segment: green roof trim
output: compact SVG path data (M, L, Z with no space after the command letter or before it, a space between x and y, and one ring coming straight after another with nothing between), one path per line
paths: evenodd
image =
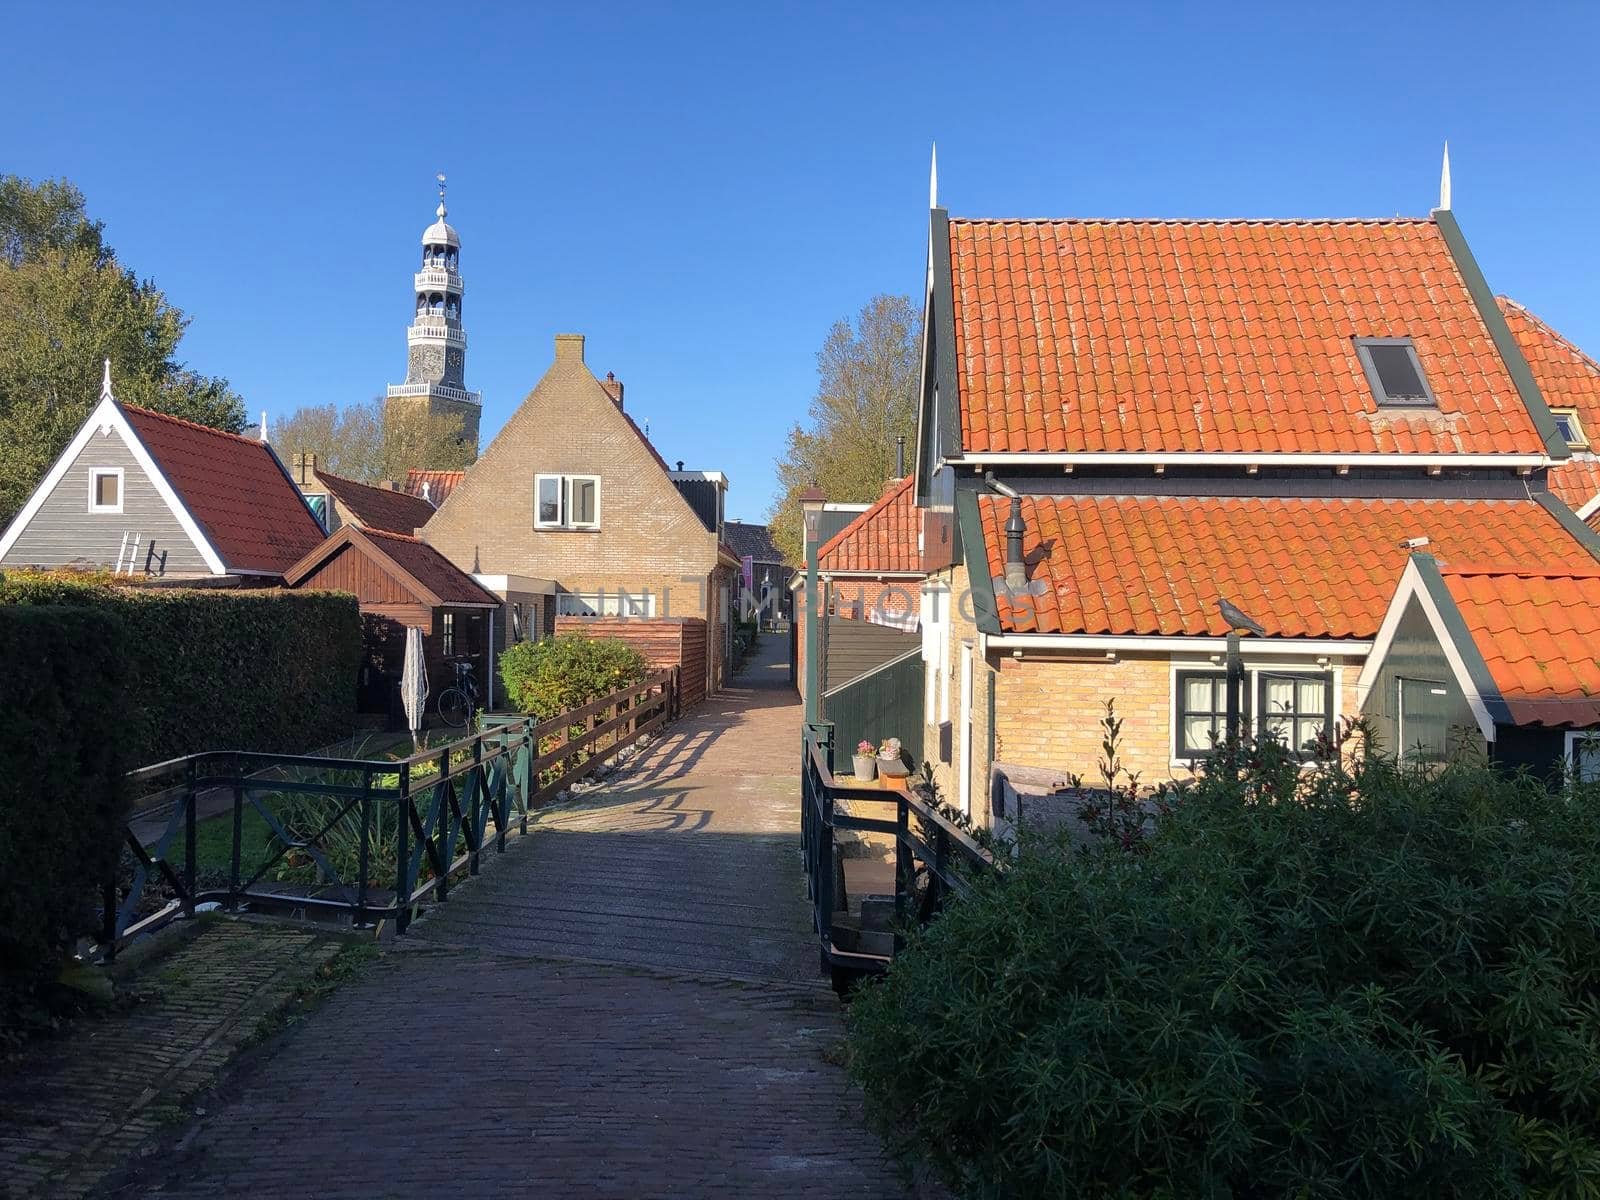
M1470 681L1495 725L1514 725L1509 709L1495 684L1484 659L1443 579L1436 560L1427 553L1412 553L1411 562L1417 569L1422 583L1439 614L1449 637L1467 670Z
M990 575L978 506L978 492L970 488L962 488L956 494L956 511L960 542L960 550L968 570L968 587L972 600L974 622L980 631L990 634L1000 634L1000 630L993 581ZM974 565L973 554L980 560Z
M1452 212L1447 209L1437 209L1431 214L1442 235L1486 327L1551 458L1564 460L1570 457L1569 450L1497 303L1495 297L1475 259Z
M1533 499L1550 512L1557 521L1600 562L1600 536L1554 493L1544 491L1532 493Z

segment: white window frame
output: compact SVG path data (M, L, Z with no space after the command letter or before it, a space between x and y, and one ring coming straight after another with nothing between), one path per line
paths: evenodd
M1345 664L1336 659L1326 666L1304 662L1281 663L1247 660L1244 664L1248 693L1250 698L1248 720L1243 722L1243 731L1253 738L1259 729L1259 708L1260 675L1312 674L1332 676L1332 721L1335 726L1344 718ZM1225 674L1226 661L1192 658L1169 658L1168 748L1170 768L1192 770L1201 759L1181 756L1177 723L1180 703L1177 680L1179 671Z
M1564 735L1564 755L1567 763L1569 779L1579 782L1591 782L1600 778L1600 730L1567 730ZM1595 750L1588 756L1589 764L1586 768L1580 766L1578 751L1580 742L1593 737L1596 744Z
M599 530L601 522L601 477L597 475L572 475L549 473L537 473L534 478L533 515L535 528L543 530ZM592 483L594 496L594 512L592 521L578 522L571 520L573 484L578 482ZM558 488L558 519L553 522L543 520L540 515L541 505L540 495L542 484L547 480L556 480Z
M104 468L90 468L88 485L87 508L88 513L120 514L124 512L125 488L124 467L106 467ZM97 484L99 479L108 476L115 477L117 481L117 502L113 505L101 505L96 503Z
M1568 421L1575 437L1564 439L1570 447L1586 450L1589 446L1589 441L1576 409L1571 407L1556 406L1551 408L1552 417L1559 421L1563 419Z

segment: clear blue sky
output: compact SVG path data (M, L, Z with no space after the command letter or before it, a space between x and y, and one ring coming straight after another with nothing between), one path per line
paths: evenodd
M846 4L829 6L342 4L49 6L36 2L12 10L1 170L78 182L122 257L194 316L182 353L196 369L229 377L255 411L367 399L402 378L419 234L432 218L434 172L449 172L451 219L462 232L470 385L485 393L484 432L492 435L549 364L554 332L585 332L592 368L615 371L665 457L731 475L730 514L760 520L772 496L772 461L815 390L815 353L830 325L878 291L916 292L923 276L928 145L939 142L941 198L955 214L981 216L1288 216L1425 214L1436 201L1441 141L1451 140L1457 214L1488 278L1592 351L1600 351L1600 112L1593 91L1600 8L1489 5L1219 6Z

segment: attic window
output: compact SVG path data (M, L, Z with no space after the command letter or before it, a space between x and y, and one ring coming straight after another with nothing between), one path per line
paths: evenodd
M1379 405L1389 407L1433 407L1437 403L1426 381L1411 338L1357 338L1355 344L1362 366Z
M1572 447L1583 448L1588 446L1588 441L1582 427L1576 410L1568 408L1556 408L1551 410L1558 431L1567 444Z

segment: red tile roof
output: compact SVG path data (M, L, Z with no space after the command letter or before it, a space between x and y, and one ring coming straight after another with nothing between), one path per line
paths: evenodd
M1553 571L1486 567L1442 569L1440 573L1515 723L1584 726L1600 724L1600 663L1592 650L1600 641L1600 569Z
M1574 408L1586 438L1592 441L1586 452L1581 446L1578 453L1600 451L1600 364L1517 302L1502 296L1496 300L1545 400L1551 408ZM1600 496L1600 464L1592 458L1574 458L1549 468L1548 487L1575 511Z
M442 604L498 605L500 600L481 586L468 574L453 564L436 549L417 538L365 527L360 532L399 566L439 597Z
M1428 219L1358 221L951 220L950 229L956 364L964 448L982 452L1428 453L1545 453L1543 444L1436 224ZM1352 341L1360 336L1411 336L1438 404L1438 412L1379 411Z
M370 529L379 529L412 536L435 512L434 506L422 498L384 487L376 487L338 476L318 469L316 477L350 512L358 523Z
M464 477L466 471L458 470L427 470L414 468L408 470L404 490L407 494L422 498L424 482L429 485L427 498L436 506L441 505Z
M131 405L119 405L132 428L229 569L281 574L323 539L324 534L297 489L265 443Z
M1502 296L1496 300L1548 406L1576 409L1586 435L1600 447L1600 364L1517 302Z
M1574 458L1554 465L1548 469L1547 487L1576 512L1600 495L1600 460Z
M819 569L826 571L874 572L894 573L921 572L921 557L918 546L920 523L914 500L913 477L909 476L888 484L881 498L821 546L818 552Z
M1031 593L1014 600L995 587L1002 630L1113 635L1222 636L1228 631L1215 602L1224 596L1265 627L1271 637L1368 639L1376 635L1408 555L1403 540L1427 536L1427 550L1446 563L1532 561L1586 571L1597 561L1538 501L1067 496L1025 498L1022 505ZM1004 576L1004 524L1009 501L985 496L978 503L991 576Z

